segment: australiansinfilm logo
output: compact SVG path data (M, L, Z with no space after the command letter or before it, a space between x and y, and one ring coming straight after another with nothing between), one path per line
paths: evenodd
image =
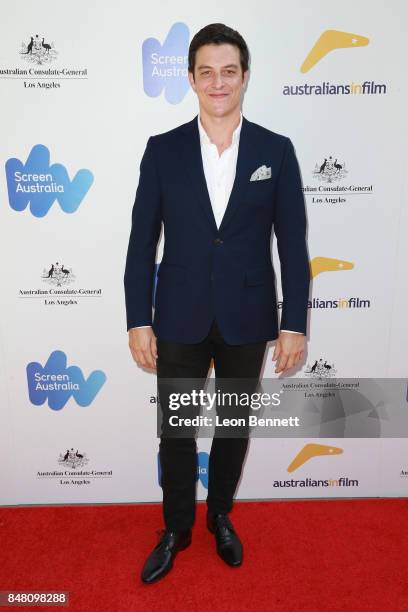
M5 168L8 192L9 204L12 209L18 212L23 212L28 207L31 214L39 218L44 217L49 211L56 200L61 208L65 213L71 214L76 212L89 190L93 182L93 173L87 169L79 169L71 180L65 166L60 163L50 164L50 150L42 144L37 144L31 150L25 163L17 158L11 158L6 161Z
M77 279L72 267L58 261L49 264L43 268L42 273L38 275L38 281L42 283L43 287L19 288L18 297L22 299L39 299L42 305L47 306L74 306L79 304L82 299L95 298L102 298L102 289L93 287L76 286Z
M356 295L338 295L330 297L321 297L315 294L308 302L308 308L313 309L331 309L345 312L351 309L366 309L371 308L372 302L372 298L364 297ZM311 259L310 266L310 274L312 279L324 273L345 272L349 272L353 270L355 266L354 262L335 257L323 256L316 256ZM278 307L280 310L283 306L283 301L278 299Z
M328 478L314 478L310 476L296 478L273 480L273 487L278 488L295 488L299 489L308 488L339 488L346 489L359 487L359 479L343 476ZM290 474L301 468L310 461L313 462L316 458L331 457L336 457L344 453L343 448L323 444L309 443L304 445L289 464L287 471Z
M65 80L86 80L88 76L88 68L83 66L75 66L59 61L58 67L59 53L56 43L47 33L33 33L27 32L19 47L9 59L7 64L0 64L0 78L18 80L22 82L24 89L59 89ZM20 66L15 60L19 60Z
M321 159L316 161L314 168L310 173L314 184L304 184L303 189L304 194L309 197L312 204L321 205L340 205L347 204L350 196L353 196L353 201L360 196L369 196L373 195L373 184L361 184L348 180L349 170L345 160L341 159L337 156L330 154L322 155Z
M102 470L94 468L89 464L90 460L86 453L75 448L71 447L60 453L56 463L58 463L58 469L44 470L39 470L36 475L38 480L54 480L58 485L67 486L71 485L76 486L90 485L97 480L111 479L113 476L113 469L105 469Z
M369 39L362 35L336 30L325 30L318 38L306 56L300 68L302 74L308 73L318 64L325 68L330 68L330 58L325 57L332 52L342 53L345 61L350 61L349 56L350 50L355 50L354 54L361 53L363 48L369 45ZM319 96L356 95L383 95L387 93L387 85L383 83L377 83L372 79L368 78L363 81L356 82L352 79L347 82L339 83L323 80L315 82L303 82L296 84L284 84L282 88L282 94L286 96L309 96L314 95Z

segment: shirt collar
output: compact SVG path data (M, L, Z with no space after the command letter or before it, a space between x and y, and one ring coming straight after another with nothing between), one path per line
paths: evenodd
M198 114L197 119L200 136L200 140L201 144L205 143L206 144L212 144L210 139L201 122L200 114ZM239 140L240 132L241 131L243 116L241 111L240 113L240 120L239 124L233 133L232 140L232 144L236 144Z

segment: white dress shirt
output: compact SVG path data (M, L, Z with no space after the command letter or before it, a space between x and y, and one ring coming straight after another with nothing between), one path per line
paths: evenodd
M202 124L200 114L197 118L200 138L201 150L204 172L213 212L217 227L219 228L229 200L235 178L240 135L243 117L240 111L240 120L239 124L233 133L231 144L219 155L218 149L216 144L212 143ZM289 330L280 330L292 333L302 333ZM149 326L139 326L142 327L151 327Z
M198 123L204 172L213 211L218 229L224 215L232 189L235 177L240 134L242 123L242 113L240 113L240 121L232 136L232 143L219 155L217 145L212 143L207 133L202 125L200 115L198 115Z

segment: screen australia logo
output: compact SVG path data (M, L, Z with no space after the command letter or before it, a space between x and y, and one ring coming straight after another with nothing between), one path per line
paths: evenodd
M37 144L32 149L25 164L18 158L9 158L5 165L9 202L11 208L19 212L23 211L29 206L30 213L37 217L45 217L56 200L65 213L75 213L93 183L93 173L87 169L79 169L71 181L67 170L64 165L57 163L50 165L50 153L47 147L41 144Z
M90 406L106 380L106 374L100 370L94 370L86 379L78 366L67 366L67 356L63 351L54 350L43 367L39 362L30 362L26 368L29 398L33 405L43 405L48 399L48 406L53 410L61 410L72 396L77 404L82 407Z
M200 481L202 485L205 489L208 489L208 479L209 471L208 473L209 459L209 454L203 451L197 452L197 464L196 481ZM162 475L160 459L159 452L157 455L158 479L159 486L161 486L162 479Z
M186 24L179 22L171 27L163 44L156 38L151 37L144 40L142 47L143 79L144 92L150 97L158 97L164 89L165 100L172 104L180 103L184 98L190 87L188 76L188 62L189 30Z

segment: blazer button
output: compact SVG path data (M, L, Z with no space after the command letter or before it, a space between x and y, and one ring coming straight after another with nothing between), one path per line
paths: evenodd
M219 245L223 244L223 240L219 238L215 238L217 239L214 239L214 243L215 245Z

